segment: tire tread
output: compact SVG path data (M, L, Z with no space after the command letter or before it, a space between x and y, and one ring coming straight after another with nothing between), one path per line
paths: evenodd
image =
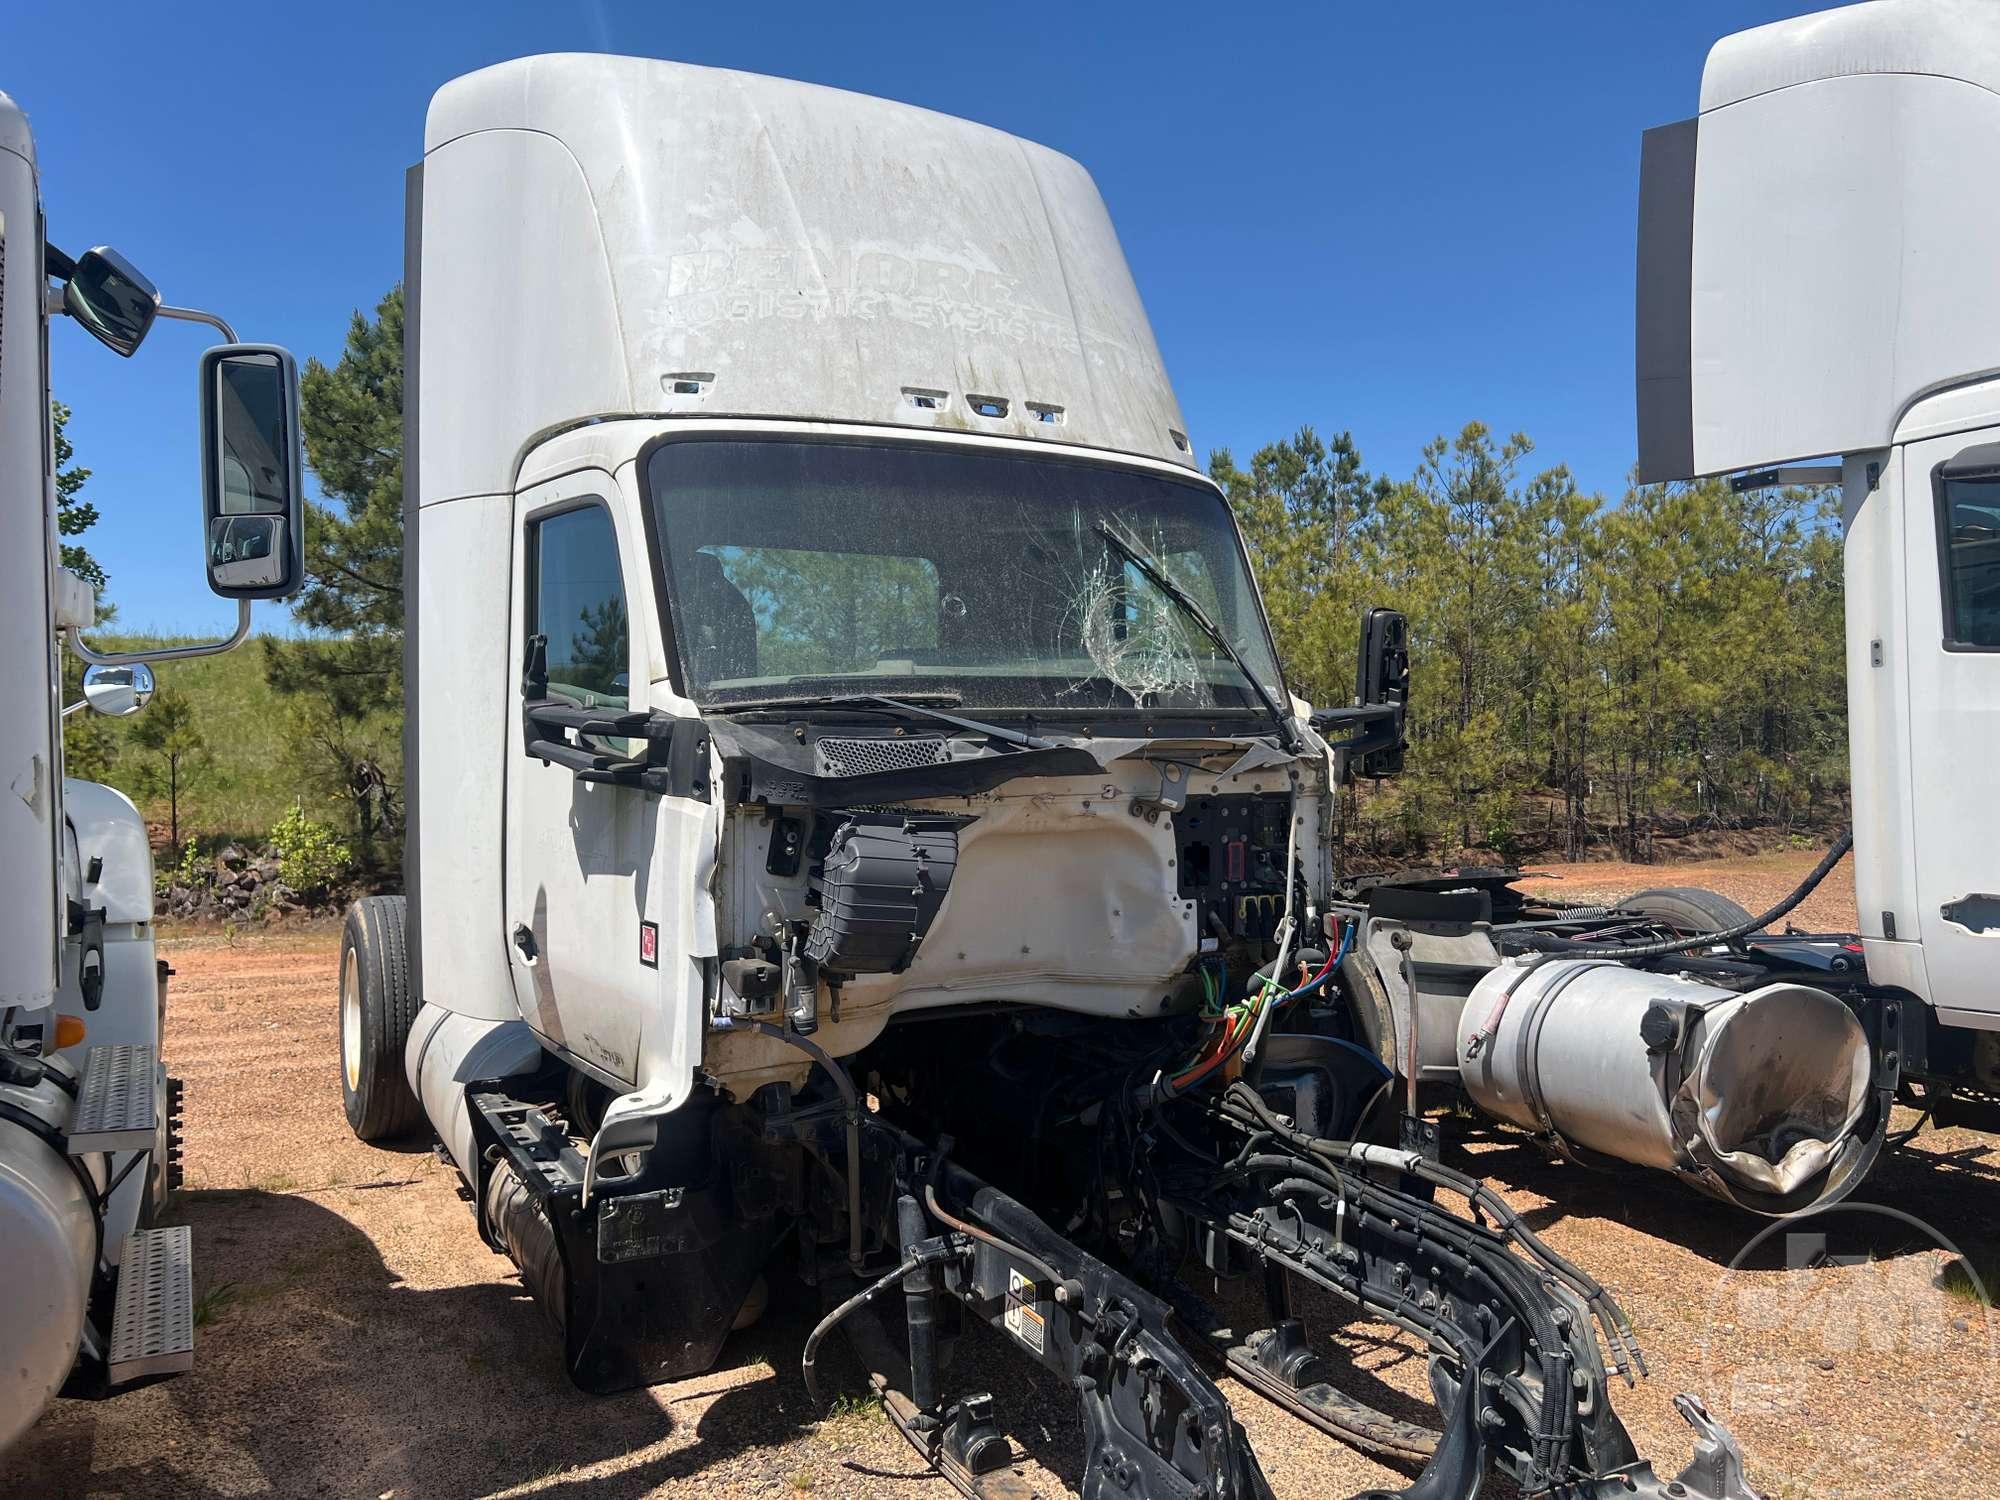
M1754 915L1730 898L1705 888L1691 887L1661 887L1639 891L1624 898L1618 903L1619 907L1658 916L1692 929L1717 931L1738 926Z
M348 1116L358 1138L372 1142L412 1135L424 1122L424 1114L405 1077L403 1052L421 1003L414 989L408 961L405 900L399 895L365 897L349 908L344 935L342 960L360 963L363 1057L359 1114L349 1100Z

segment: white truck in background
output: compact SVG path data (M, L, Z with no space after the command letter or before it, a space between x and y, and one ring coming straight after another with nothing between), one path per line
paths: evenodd
M950 1379L957 1331L977 1317L1079 1401L1084 1495L1268 1497L1247 1437L1185 1338L1296 1417L1372 1450L1426 1463L1413 1494L1466 1500L1496 1464L1532 1493L1748 1500L1734 1442L1688 1397L1697 1463L1669 1482L1638 1456L1609 1401L1609 1375L1642 1368L1616 1302L1477 1182L1442 1166L1338 992L1354 925L1335 918L1329 813L1341 777L1395 762L1406 673L1400 616L1371 610L1362 639L1363 703L1316 713L1287 694L1242 544L1223 496L1202 473L1102 200L1078 163L1002 132L901 104L771 78L636 58L562 55L500 63L441 88L407 184L405 294L406 893L355 904L341 944L341 1077L349 1120L363 1139L432 1132L462 1176L481 1236L511 1258L558 1332L570 1378L596 1392L699 1373L760 1306L766 1268L822 1286L831 1309L800 1355L809 1391L821 1339L845 1327L904 1436L963 1494L1019 1494L1005 1428L1040 1415ZM1333 1388L1291 1295L1305 1281L1424 1340L1438 1425L1401 1421ZM1264 1327L1219 1327L1198 1287L1260 1277Z
M239 600L238 629L226 640L158 651L151 661L227 650L247 636L252 598L285 598L302 583L302 493L295 365L283 349L241 344L214 314L163 305L155 288L117 253L100 247L73 258L46 241L33 140L23 110L0 93L0 643L0 867L6 871L6 901L0 901L0 1411L0 1450L18 1438L59 1392L96 1396L188 1369L193 1358L191 1231L152 1223L178 1179L177 1088L159 1060L169 970L154 945L152 856L143 819L120 792L63 776L62 724L74 712L137 713L154 690L148 661L93 651L81 636L96 620L95 590L59 566L47 345L53 320L67 315L120 355L132 355L158 316L209 324L231 341L199 359L204 465L203 539L214 591ZM64 644L88 663L81 702L61 703Z
M1991 263L2000 205L1990 187L2000 162L2000 8L1977 0L1877 0L1753 29L1720 41L1706 62L1697 117L1647 132L1643 160L1636 335L1640 480L1728 474L1738 486L1837 482L1842 492L1853 853L1862 965L1843 971L1856 1012L1895 1005L1901 1029L1878 1050L1912 1102L1943 1123L2000 1131L2000 280Z

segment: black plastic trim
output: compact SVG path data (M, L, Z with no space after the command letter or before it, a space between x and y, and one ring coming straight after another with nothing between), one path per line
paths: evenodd
M1635 325L1635 386L1638 481L1648 483L1687 479L1695 473L1692 397L1691 305L1694 207L1699 121L1693 118L1644 131L1642 139L1636 268Z

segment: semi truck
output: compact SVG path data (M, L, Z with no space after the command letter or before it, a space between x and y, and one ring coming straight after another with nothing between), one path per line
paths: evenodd
M62 725L80 711L122 716L143 710L154 689L153 663L226 649L248 635L251 598L284 598L301 584L302 503L296 372L290 355L273 346L241 344L216 314L164 304L154 285L118 252L101 246L72 257L47 238L32 134L22 109L0 92L0 641L0 692L9 706L0 723L0 858L8 877L0 909L0 1263L8 1280L0 1331L0 1449L18 1437L59 1393L96 1397L183 1372L193 1365L193 1272L190 1228L156 1223L179 1179L179 1083L167 1076L160 1051L170 969L156 948L152 854L143 817L119 791L63 775ZM159 318L207 324L229 341L198 358L202 444L202 539L212 588L240 602L234 635L137 657L92 649L84 634L98 621L95 589L60 566L48 354L51 329L67 318L119 355L132 356ZM63 649L86 661L80 700L64 705Z
M478 1234L512 1261L553 1324L569 1378L600 1392L703 1371L781 1273L821 1288L827 1312L799 1352L810 1391L824 1338L846 1332L898 1429L962 1494L1011 1495L1010 1399L952 1381L951 1355L974 1321L1072 1391L1082 1414L1084 1495L1259 1497L1271 1491L1215 1377L1224 1369L1308 1424L1423 1467L1409 1495L1471 1497L1496 1465L1529 1493L1749 1499L1734 1440L1689 1396L1696 1460L1670 1481L1635 1452L1608 1389L1644 1364L1611 1292L1544 1243L1490 1188L1448 1167L1344 993L1360 924L1340 912L1328 831L1339 786L1401 757L1408 641L1393 610L1365 618L1358 703L1317 710L1288 693L1240 535L1196 454L1104 204L1083 166L1029 141L926 110L800 83L641 58L556 54L500 63L439 90L405 189L406 890L349 909L339 957L340 1073L348 1120L364 1140L425 1132L461 1176ZM1298 1290L1314 1287L1420 1340L1438 1413L1432 1426L1373 1409L1339 1389ZM1262 1318L1226 1324L1207 1294L1248 1278Z
M1897 1101L1939 1124L2000 1130L2000 872L1993 851L2000 778L1992 752L2000 681L2000 293L1976 248L1992 208L1974 185L2000 156L2000 7L1958 0L1877 0L1750 29L1719 41L1706 61L1697 116L1644 135L1637 242L1635 337L1638 480L1658 484L1725 475L1736 488L1837 485L1841 499L1852 826L1789 899L1757 915L1710 891L1660 888L1605 906L1568 906L1522 892L1504 869L1348 881L1331 908L1358 925L1347 987L1358 1026L1418 1092L1457 1092L1577 1163L1651 1166L1749 1212L1780 1216L1834 1203L1861 1183L1883 1148ZM1859 930L1803 933L1775 925L1851 848Z
M2000 885L1991 824L2000 785L1990 732L2000 708L2000 447L2000 292L1974 248L1992 206L1971 187L2000 156L2000 13L1965 0L1895 0L1828 11L1725 38L1708 58L1697 117L1647 132L1643 160L1636 333L1639 478L1653 482L1723 474L1742 487L1808 482L1839 485L1842 506L1854 871L1862 964L1843 971L1856 1002L1898 1006L1902 1026L1881 1061L1910 1081L1941 1122L2000 1128Z

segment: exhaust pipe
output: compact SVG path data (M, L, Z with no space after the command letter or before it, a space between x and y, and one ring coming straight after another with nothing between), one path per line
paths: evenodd
M1861 1131L1870 1104L1872 1059L1866 1035L1850 1008L1818 988L1777 982L1744 995L1683 977L1646 973L1605 959L1564 959L1498 967L1479 981L1463 1009L1458 1028L1459 1073L1464 1087L1484 1112L1550 1139L1569 1156L1598 1157L1669 1171L1705 1193L1757 1213L1782 1216L1839 1199L1858 1181L1873 1155Z

